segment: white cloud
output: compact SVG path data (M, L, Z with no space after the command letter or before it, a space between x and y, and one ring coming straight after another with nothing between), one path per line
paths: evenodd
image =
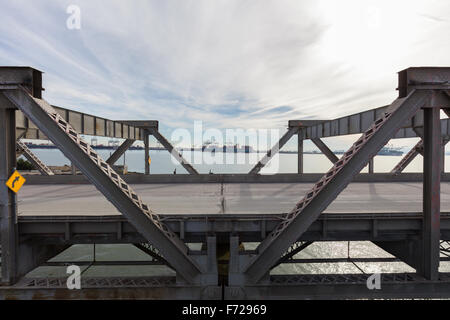
M450 65L448 32L449 28L450 2L445 0L419 1L389 0L250 1L226 0L158 1L52 1L0 0L0 62L35 66L45 72L46 98L52 103L108 117L131 119L159 119L163 127L192 127L194 120L203 120L207 126L232 128L237 127L284 128L289 119L304 118L329 119L390 103L396 96L396 72L409 66L428 65ZM82 29L78 31L66 29L66 8L70 3L81 7Z

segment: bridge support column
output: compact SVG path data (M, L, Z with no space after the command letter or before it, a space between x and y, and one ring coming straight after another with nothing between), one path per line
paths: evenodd
M303 146L303 140L301 136L301 133L299 133L298 136L298 174L302 174L304 173L303 166L304 161Z
M368 166L369 164L368 171L368 172L372 174L373 172L374 174L374 158L370 158L372 159L370 160Z
M445 173L445 147L448 141L443 141L442 144L441 149L442 147L441 156L442 154L441 163L441 172L444 173Z
M149 133L147 130L143 130L144 140L144 146L145 160L144 158L145 164L145 175L149 175L150 173L149 154Z
M439 260L440 252L439 248L440 234L440 185L442 158L442 144L440 118L440 108L424 108L424 159L423 170L424 174L423 189L423 212L424 218L422 236L423 234L423 251L421 268L418 271L429 280L437 280L439 275Z
M17 204L16 194L10 190L5 184L16 167L16 134L15 129L16 125L15 114L15 109L0 106L0 226L1 248L1 283L4 285L13 285L17 280L17 249L18 245Z

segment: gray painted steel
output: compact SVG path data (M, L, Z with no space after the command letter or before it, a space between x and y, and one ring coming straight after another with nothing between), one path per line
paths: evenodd
M19 140L16 141L17 148L21 150L21 151L25 156L41 173L42 174L46 176L53 176L54 174L34 153L27 147L25 143L24 143Z
M424 165L423 200L423 212L424 216L423 231L423 246L422 267L417 270L430 280L437 280L439 275L439 261L440 251L439 247L440 237L440 186L441 164L441 143L442 141L440 133L440 107L428 108L424 109L425 118L424 125Z
M232 174L203 174L195 175L179 174L175 175L171 174L154 174L147 176L140 174L128 174L120 176L128 183L133 184L188 183L196 184L211 183L302 183L304 182L315 183L324 175L319 173L308 173L306 174L286 174L264 175ZM372 174L364 173L360 173L353 178L352 182L371 182L375 183L386 182L418 182L423 180L423 173L403 173L396 175L389 173L376 173ZM24 175L27 179L27 185L60 184L90 184L89 180L85 177L81 175L76 176L62 175L56 175L49 177L24 173ZM442 181L450 181L450 173L442 173Z
M5 105L0 108L0 199L0 231L2 256L1 257L1 280L2 284L13 284L17 279L18 275L17 268L18 256L17 248L18 244L17 225L17 197L15 193L10 190L5 184L16 167L16 140L14 126L15 128L15 109L3 108Z
M107 119L93 115L80 112L56 106L51 106L81 134L96 136L101 136L115 138L141 140L140 129L137 127L127 124L122 121L116 121ZM20 111L17 113L16 126L18 132L26 132L24 139L48 139L45 134Z
M135 141L134 139L126 139L119 147L106 161L109 165L114 165L125 152L132 146Z
M298 204L287 218L258 248L258 253L243 270L245 274L245 281L249 283L256 283L268 272L270 268L289 246L297 240L318 217L321 213L351 181L354 177L368 162L389 140L399 128L401 123L405 123L409 119L426 103L430 96L430 92L422 91L415 91L405 98L396 100L391 106L388 113L375 122L374 126L368 129L365 133L341 159L307 195L303 201Z
M102 215L94 208L102 203L91 191L90 213L86 217L81 211L84 196L78 197L74 190L81 187L89 191L90 186L68 186L61 188L73 193L69 197L61 196L57 201L40 199L45 205L45 214L39 214L39 200L21 199L21 214L16 218L16 199L0 187L1 230L2 254L2 282L12 284L30 270L46 261L68 246L77 243L129 243L147 246L150 239L160 250L154 257L172 266L177 272L177 277L122 279L84 279L83 290L78 292L65 290L65 279L23 279L14 286L0 287L0 298L53 298L119 297L214 299L273 299L324 298L449 297L450 275L438 272L440 250L450 250L438 246L441 240L450 241L450 212L439 212L448 208L448 185L439 183L449 179L450 175L442 174L440 163L444 156L440 138L450 136L450 121L439 119L439 109L417 110L427 102L426 107L440 107L448 105L450 68L410 68L399 73L400 97L393 105L330 121L290 121L288 131L260 164L258 172L293 134L298 134L298 172L302 172L303 139L313 139L335 165L289 214L282 213L290 199L285 193L302 192L305 185L279 186L275 182L317 182L318 175L297 174L268 176L252 175L199 175L158 131L158 123L150 121L114 122L107 120L99 127L95 117L62 109L58 113L41 99L42 76L40 71L29 68L0 68L0 87L27 116L17 111L20 126L18 134L48 134L62 150L86 176L28 176L29 184L78 183L93 183L116 208ZM372 241L415 268L419 274L382 274L382 290L369 291L366 285L367 275L269 275L268 270L278 263L323 262L327 259L304 260L292 259L295 253L312 241L347 241L366 240ZM134 134L152 130L155 136L193 175L133 175L120 177L83 141L67 121L84 134L119 136L134 141ZM357 174L370 160L369 171L373 170L373 157L389 139L421 135L424 141L424 174ZM0 95L0 150L6 154L0 156L0 180L4 181L12 169L9 149L15 158L14 122L14 113L8 113L9 101ZM165 202L171 208L182 208L181 214L156 215L147 208L124 180L154 185L140 187L154 197L151 203L158 205ZM365 132L340 161L318 138ZM359 184L357 193L350 187L332 204L337 195L352 181L418 181L423 180L423 190L410 183L406 185L416 190L403 195L391 184ZM216 246L230 243L229 282L221 288L217 272ZM78 201L78 215L72 216L60 209L59 216L49 214L58 206L69 207L70 201ZM241 250L241 241L261 242L257 250ZM198 183L181 192L178 185L160 186L156 182L173 183ZM202 251L187 250L186 242L202 242ZM148 262L104 261L104 265L121 264L143 265ZM220 212L210 212L217 205L215 189L220 190ZM353 200L352 196L364 197L364 188L369 188L370 199ZM271 183L252 187L249 182ZM418 190L422 191L423 201L414 192ZM28 116L40 129L27 121ZM27 189L52 187L41 185ZM376 261L375 257L358 261ZM335 211L344 202L345 207ZM172 194L165 198L164 191Z
M423 217L422 212L393 212L333 213L322 214L297 241L396 241L421 238ZM79 244L102 243L139 243L146 241L125 218L115 215L108 216L19 216L19 234L22 239L28 239L45 244ZM263 215L249 214L229 214L225 216L219 215L192 214L188 215L162 215L167 225L175 232L183 236L185 242L204 242L206 234L215 234L220 242L227 241L232 234L239 236L240 241L249 242L259 242L264 240L268 234L274 230L283 216L282 214L267 214ZM441 212L441 240L450 240L450 212Z
M321 139L317 138L310 139L319 149L333 164L339 161L339 159L328 147Z
M254 167L250 170L249 175L255 175L259 173L260 171L279 151L291 138L293 135L298 133L299 132L299 128L297 127L295 128L289 128L288 130L280 139Z
M393 174L400 174L414 159L419 153L423 153L423 140L420 140L401 160L393 169L391 172Z
M303 140L301 139L300 132L297 135L298 140L297 145L297 173L299 174L303 174L304 172L304 167L303 163L304 163L303 144Z
M171 154L187 171L190 174L194 175L198 175L198 173L196 169L186 160L181 155L165 137L160 134L158 130L154 129L149 129L150 134L152 134Z
M157 246L170 263L185 280L192 283L201 275L201 269L188 255L186 245L159 221L158 216L151 212L145 204L144 206L138 196L119 177L106 162L103 162L87 143L82 141L77 133L62 119L58 115L44 100L35 99L22 90L7 90L2 93L12 102L46 134L60 149L88 178L120 212L122 212L147 240ZM81 149L82 145L86 146L86 150ZM113 176L117 181L113 180Z

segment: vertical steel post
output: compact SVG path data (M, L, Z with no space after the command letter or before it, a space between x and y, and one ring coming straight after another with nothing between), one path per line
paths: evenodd
M441 172L444 173L445 173L445 149L446 143L443 142L442 145L441 157L442 155L441 162Z
M374 174L374 158L371 158L370 162L369 160L368 172L372 174L373 172Z
M303 150L303 142L301 130L298 134L298 174L302 174L304 173L303 168L304 157Z
M0 231L2 255L1 260L1 280L2 284L9 285L14 284L17 279L17 247L18 243L17 230L17 219L16 196L5 184L9 177L16 168L16 164L15 109L8 109L0 107Z
M148 175L150 174L149 155L149 133L147 130L143 130L144 139L144 143L145 161L145 174Z
M424 174L423 187L423 220L423 253L422 270L418 270L425 277L430 280L437 280L439 275L439 266L440 252L439 248L440 240L440 181L441 175L442 145L440 117L440 108L424 108L424 165L423 170Z

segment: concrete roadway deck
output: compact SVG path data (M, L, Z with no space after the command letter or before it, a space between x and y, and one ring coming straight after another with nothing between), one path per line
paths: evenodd
M141 184L132 186L145 202L157 213L171 214L273 214L289 212L311 187L310 183L287 183L283 184L223 184L187 184ZM87 216L115 215L120 214L103 196L93 185L25 185L20 191L18 197L19 203L18 207L19 215L36 216L57 216L72 215ZM422 183L351 183L329 207L325 212L330 213L366 213L417 212L422 211ZM441 183L441 211L450 212L450 183Z

